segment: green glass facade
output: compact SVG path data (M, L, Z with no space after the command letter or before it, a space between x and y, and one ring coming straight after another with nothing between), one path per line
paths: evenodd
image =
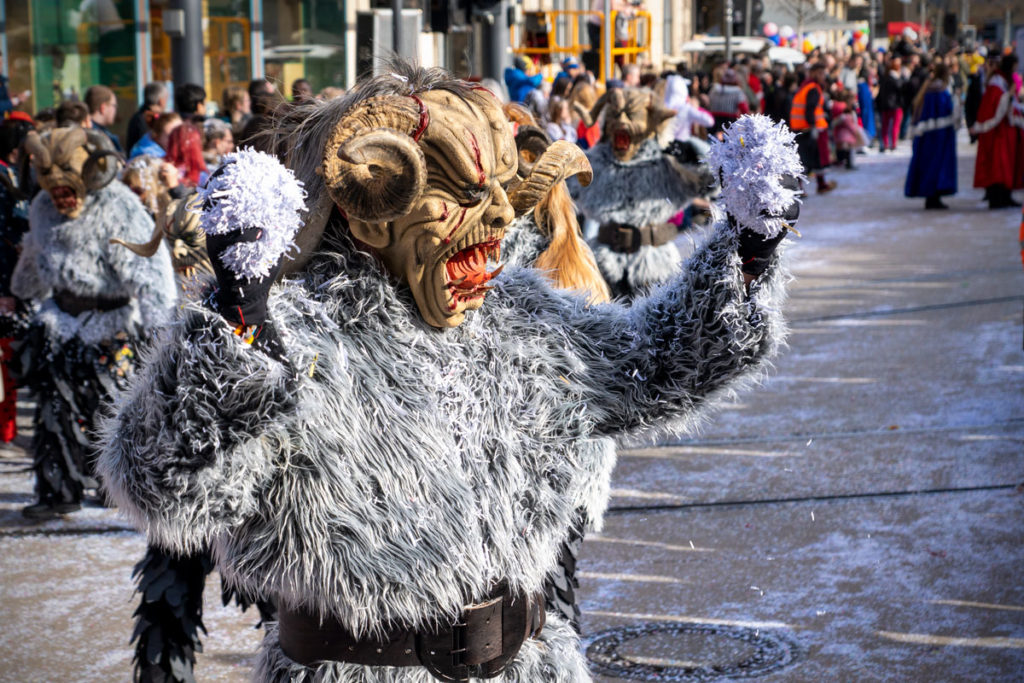
M114 89L119 98L120 130L137 107L142 88L149 80L174 81L171 71L171 41L163 29L164 13L171 8L170 0L0 0L0 13L5 25L0 37L5 73L9 76L11 93L32 90L32 98L23 108L32 112L57 105L63 100L80 98L89 86L102 83ZM254 77L265 75L275 80L286 94L292 81L301 76L310 80L315 93L327 86L346 87L345 0L203 0L205 67L205 84L210 102L219 102L226 86L245 85Z
M7 0L5 4L7 73L10 79L12 92L32 90L32 99L28 106L32 111L55 106L65 99L80 97L90 85L101 83L113 88L125 105L134 105L137 92L137 65L135 43L134 0L106 0L84 3L79 0Z

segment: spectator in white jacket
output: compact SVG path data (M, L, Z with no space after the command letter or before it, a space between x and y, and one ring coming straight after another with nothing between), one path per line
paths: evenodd
M689 91L690 81L679 75L668 75L665 91L665 107L678 112L666 130L666 134L670 136L662 142L668 143L673 140L690 141L702 147L702 153L707 151L707 145L692 136L692 126L698 125L710 128L714 123L714 118L711 113L699 107L690 100Z

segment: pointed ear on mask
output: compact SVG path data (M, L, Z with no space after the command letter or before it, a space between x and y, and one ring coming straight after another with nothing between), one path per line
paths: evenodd
M351 233L360 241L376 249L382 249L390 245L391 241L391 231L387 222L367 222L350 219L349 226Z

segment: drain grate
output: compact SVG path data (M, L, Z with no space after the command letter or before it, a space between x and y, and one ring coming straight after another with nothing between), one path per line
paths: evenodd
M791 636L782 632L727 625L674 623L651 623L605 630L587 639L586 655L595 673L636 681L701 681L725 678L753 678L777 671L794 663L799 658L800 646Z

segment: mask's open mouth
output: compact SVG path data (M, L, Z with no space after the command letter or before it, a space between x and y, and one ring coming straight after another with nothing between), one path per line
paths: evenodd
M612 144L615 151L622 152L627 151L631 145L632 141L630 134L624 129L614 131Z
M455 253L447 260L445 269L447 290L450 296L449 307L452 311L461 303L483 298L490 289L486 284L500 273L504 266L500 266L488 272L489 263L500 261L500 236L486 241L473 244Z
M50 194L53 201L58 210L63 211L73 210L77 206L78 200L77 195L73 189L67 186L59 186L51 189Z

